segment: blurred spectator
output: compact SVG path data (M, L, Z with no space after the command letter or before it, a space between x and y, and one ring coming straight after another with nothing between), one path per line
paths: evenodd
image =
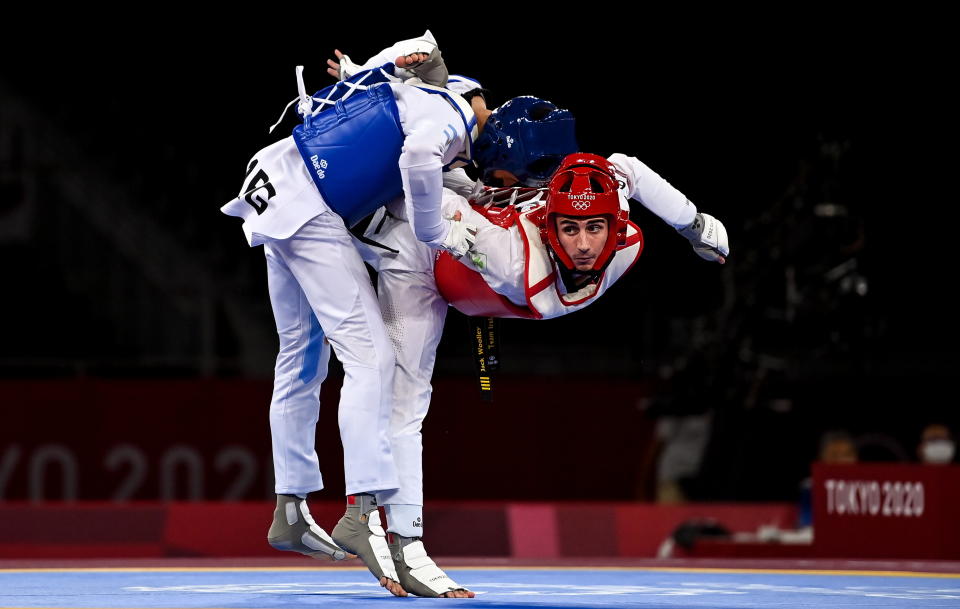
M942 424L929 424L922 430L920 443L917 448L917 453L920 461L925 464L947 464L953 462L955 454L955 444L951 432L948 427Z
M858 459L858 451L853 439L847 432L835 430L824 433L821 438L818 461L825 463L838 464L848 464L857 463Z
M858 451L855 443L851 435L845 431L839 430L832 430L824 433L821 437L817 461L832 464L854 464L858 462ZM812 480L809 476L801 482L800 491L800 508L798 518L798 529L803 529L812 525Z
M656 438L662 449L657 466L657 503L684 503L687 499L687 494L683 488L683 482L698 475L710 433L712 416L708 413L703 414L682 416L666 416L659 419L656 428Z

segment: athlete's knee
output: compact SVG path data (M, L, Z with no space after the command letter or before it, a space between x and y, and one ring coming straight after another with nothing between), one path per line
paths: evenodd
M429 391L425 394L418 392L408 392L406 387L395 387L394 394L394 404L391 416L391 434L395 436L412 436L419 435L430 405L430 396Z
M397 440L413 438L420 438L422 435L422 429L423 417L418 418L406 419L391 418L390 435L392 439Z
M380 325L381 332L375 333L373 337L373 353L375 361L367 362L372 366L374 366L383 374L393 378L394 370L397 365L397 358L396 349L394 343L388 335L390 331L385 325Z

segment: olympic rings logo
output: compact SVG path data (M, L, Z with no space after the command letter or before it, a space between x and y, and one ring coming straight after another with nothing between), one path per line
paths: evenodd
M589 208L591 204L589 201L578 201L571 204L574 209L581 211L583 211Z

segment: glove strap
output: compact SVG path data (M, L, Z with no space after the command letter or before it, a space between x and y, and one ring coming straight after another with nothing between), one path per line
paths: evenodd
M697 213L693 222L689 225L678 230L678 233L685 238L692 241L699 241L704 227L704 221L701 214Z

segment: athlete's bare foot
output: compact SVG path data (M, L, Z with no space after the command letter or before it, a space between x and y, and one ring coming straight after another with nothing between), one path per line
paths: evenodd
M398 582L384 576L380 578L380 585L390 591L394 596L405 597L408 595Z
M416 67L421 63L428 59L429 54L420 52L397 57L394 63L399 67L405 69ZM341 66L339 62L329 58L327 61L328 68L327 69L328 74L339 80L341 77ZM345 55L336 48L334 52L338 60L342 60Z
M414 67L427 60L430 54L426 53L421 52L397 57L394 63L398 67L406 69Z
M473 598L476 596L474 592L464 589L460 589L442 594L441 597L446 598Z

